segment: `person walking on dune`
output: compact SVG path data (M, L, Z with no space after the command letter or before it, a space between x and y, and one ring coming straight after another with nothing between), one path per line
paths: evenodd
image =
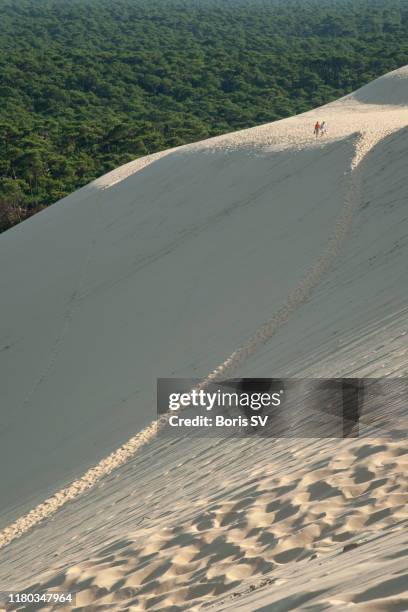
M320 126L320 135L322 136L326 134L327 132L327 125L325 121L323 121Z
M320 127L321 127L319 121L317 121L314 127L314 133L317 139L318 135L319 137Z

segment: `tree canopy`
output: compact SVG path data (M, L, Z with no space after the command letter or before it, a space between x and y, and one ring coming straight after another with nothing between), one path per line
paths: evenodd
M0 0L0 232L104 173L139 156L222 133L245 128L299 113L337 98L380 75L408 63L408 0L114 0Z

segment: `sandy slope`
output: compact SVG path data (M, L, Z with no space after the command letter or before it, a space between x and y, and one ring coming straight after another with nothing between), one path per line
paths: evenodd
M7 526L150 423L154 415L154 379L161 375L206 377L216 367L218 375L374 376L407 375L406 315L408 306L406 171L408 108L408 72L405 68L376 81L345 99L304 115L184 147L119 168L0 238L0 257L10 263L1 273L5 299L0 336L1 384L5 394L0 450L2 526ZM407 519L406 442L394 431L378 439L340 440L166 440L159 435L140 447L140 437L77 484L2 532L1 589L60 585L78 590L78 604L154 610L239 607L243 610L337 609L407 610L407 561L404 528ZM315 142L311 133L316 119L328 121L328 136ZM60 506L59 511L20 538L15 537ZM360 544L344 553L342 547L351 542ZM88 492L76 497L78 491L94 484ZM350 568L363 567L360 578ZM120 462L121 467L99 480Z

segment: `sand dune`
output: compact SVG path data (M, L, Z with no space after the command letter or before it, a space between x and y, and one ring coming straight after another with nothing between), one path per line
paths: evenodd
M406 547L407 451L405 423L381 436L354 440L260 439L167 439L156 432L154 394L156 376L195 376L204 381L216 376L406 376L408 364L406 315L408 311L406 144L408 117L408 72L405 67L328 106L292 118L182 147L125 165L0 237L0 255L8 264L1 273L5 298L0 350L2 387L5 391L0 450L1 510L1 590L60 588L75 590L79 608L151 610L237 609L246 610L404 610L408 608ZM312 132L315 119L328 121L328 135L315 140Z

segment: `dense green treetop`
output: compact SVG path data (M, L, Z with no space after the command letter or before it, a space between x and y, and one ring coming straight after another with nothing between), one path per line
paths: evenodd
M344 95L381 74L408 63L408 0L41 0L0 0L0 231L67 194L105 172L136 157L162 149L299 113Z

